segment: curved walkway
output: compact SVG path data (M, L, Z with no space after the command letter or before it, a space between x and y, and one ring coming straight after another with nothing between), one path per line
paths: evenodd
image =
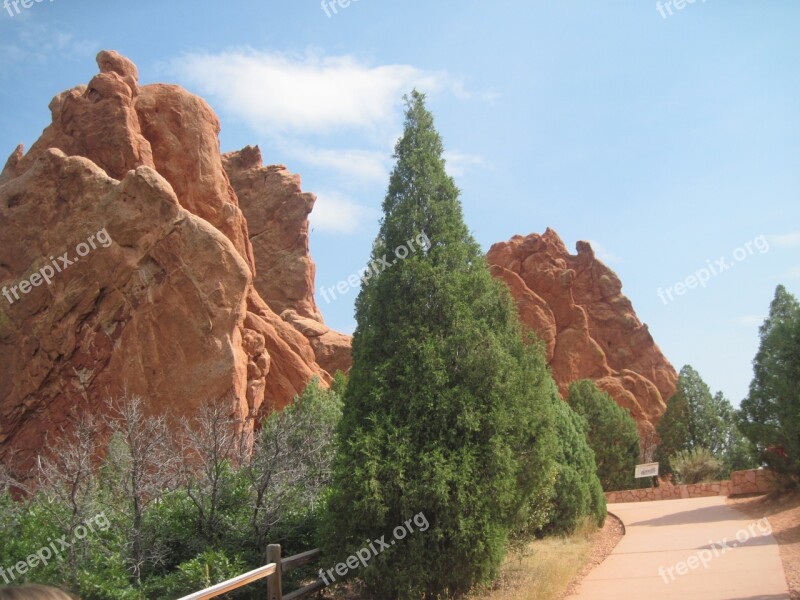
M571 600L654 600L669 599L692 600L790 600L777 543L767 519L753 520L726 505L725 497L716 497L617 504L610 504L608 509L622 520L626 527L626 534L609 557L586 577Z

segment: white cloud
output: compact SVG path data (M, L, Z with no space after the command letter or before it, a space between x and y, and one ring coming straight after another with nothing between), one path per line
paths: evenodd
M388 180L389 168L388 164L391 154L376 151L352 149L346 150L324 149L301 145L285 145L282 150L297 160L313 166L335 170L345 176L352 177L361 182L379 184L385 184Z
M268 51L236 50L219 53L189 53L171 61L170 70L201 93L217 100L226 110L239 117L256 130L272 134L285 131L321 133L342 130L380 130L395 121L403 93L416 87L423 91L434 92L446 85L449 79L445 73L426 72L410 65L370 65L352 56L325 56L311 50L300 56Z
M379 211L357 203L351 199L336 192L319 192L317 196L317 200L309 219L312 228L327 232L335 233L352 234L359 230L368 219L377 217Z
M26 22L22 28L20 23L12 23L18 29L9 35L4 30L0 37L5 38L0 44L0 51L5 59L0 62L0 73L10 71L14 68L24 69L29 68L31 62L42 64L55 60L85 59L94 56L98 50L97 44L93 41L78 39L72 34L45 24L30 22ZM31 17L26 12L14 18L18 20Z
M771 235L767 236L768 241L775 246L786 248L791 248L800 246L800 232L794 232L785 234Z
M485 166L485 161L481 156L454 152L445 152L444 157L446 164L447 173L452 177L460 177L473 167Z
M786 271L783 276L787 278L792 279L800 278L800 265L795 265Z
M764 321L766 317L762 315L745 315L737 318L737 324L748 327L756 327L761 325Z
M597 258L605 263L617 263L623 261L620 257L614 254L603 245L595 240L587 240L591 246Z

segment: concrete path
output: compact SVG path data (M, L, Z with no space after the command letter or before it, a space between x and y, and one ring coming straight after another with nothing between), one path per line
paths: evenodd
M654 600L669 599L692 600L790 600L777 544L767 520L753 520L726 505L724 496L706 498L615 504L610 504L608 509L622 520L626 527L626 534L609 557L585 578L572 600Z

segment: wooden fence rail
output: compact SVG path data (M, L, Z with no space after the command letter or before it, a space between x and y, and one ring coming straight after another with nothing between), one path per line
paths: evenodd
M277 571L277 566L274 562L234 578L218 584L180 599L181 600L205 600L213 598L225 593L242 587L260 579L270 576Z
M268 564L259 568L229 580L182 598L179 600L203 600L210 599L242 587L263 578L267 577L268 600L298 600L327 586L321 579L285 595L282 590L282 575L314 560L321 555L321 549L315 549L285 558L281 558L281 546L277 544L268 545L267 556Z

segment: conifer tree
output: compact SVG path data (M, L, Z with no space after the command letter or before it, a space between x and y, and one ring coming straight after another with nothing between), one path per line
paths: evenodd
M595 455L598 475L604 491L610 491L634 488L636 484L634 477L635 467L640 455L640 440L635 421L627 410L621 407L606 393L600 390L592 380L582 380L572 384L569 389L568 402L573 409L586 420L587 430L587 440Z
M742 401L740 414L742 431L758 448L767 462L781 477L787 485L800 485L800 305L795 297L782 286L778 286L767 318L760 329L760 347L753 362L754 377L750 385L748 397Z
M495 575L509 531L538 510L530 501L551 480L552 408L548 400L551 380L540 344L524 344L518 317L508 290L490 275L483 253L464 223L457 187L445 171L442 142L421 94L415 91L407 99L405 129L395 148L396 163L383 206L383 217L370 262L386 266L366 274L356 305L357 326L353 339L353 365L346 390L327 526L327 551L341 557L384 535L393 540L393 530L421 512L431 524L425 532L417 531L385 549L357 572L377 599L431 598L460 592Z

